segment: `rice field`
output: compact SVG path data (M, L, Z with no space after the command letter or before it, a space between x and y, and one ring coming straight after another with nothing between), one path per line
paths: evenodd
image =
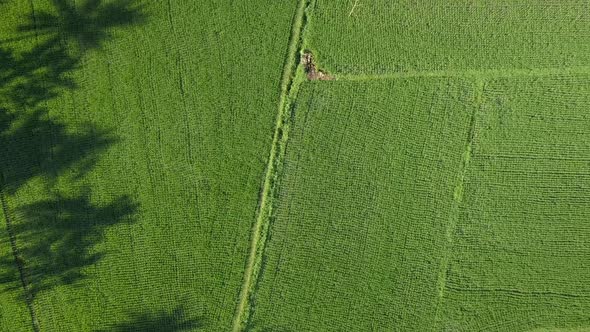
M501 70L582 67L590 63L590 4L582 0L555 1L507 0L487 1L483 0L427 1L402 0L398 1L378 0L371 1L355 0L315 0L309 19L308 43L307 47L315 51L319 64L330 72L341 75L381 75L399 72L414 72L480 70Z
M587 328L590 309L590 291L588 277L590 251L587 201L589 193L590 155L588 124L590 119L586 111L589 101L590 75L549 77L542 80L528 78L498 79L487 82L483 90L481 106L476 114L472 155L465 178L465 193L453 234L443 306L445 312L443 325L448 329L460 331L525 331L537 328Z
M2 196L6 203L6 215L2 214L1 239L0 331L229 331L242 281L252 222L256 212L259 189L271 144L280 91L278 87L296 3L292 1L232 5L228 2L173 1L169 2L36 0L3 2L0 6L0 39L10 41L2 43L0 103L2 119L0 141ZM8 239L5 216L11 216L11 234L15 239L23 265L26 287L22 283ZM255 14L270 10L269 18ZM35 314L32 320L27 304Z
M590 331L590 130L590 39L590 4L586 1L470 1L258 0L254 1L0 0L0 332L202 331L267 332L310 331Z
M459 182L474 101L473 82L445 78L424 80L412 78L404 80L383 80L371 82L313 82L302 85L294 110L295 116L284 165L284 177L281 181L276 212L265 254L265 265L256 294L252 324L255 330L275 329L279 331L348 330L352 331L395 330L420 331L433 325L439 297L439 274L447 247L445 233L459 207L453 195Z

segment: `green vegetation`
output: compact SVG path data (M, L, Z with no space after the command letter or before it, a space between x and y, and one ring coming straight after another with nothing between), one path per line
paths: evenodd
M297 50L301 43L304 16L309 3L305 0L300 0L293 21L289 46L281 83L281 93L273 138L263 184L261 190L259 204L251 237L250 250L244 274L243 281L234 318L232 330L238 332L246 328L250 313L250 304L261 267L261 262L269 228L269 223L273 205L273 196L275 195L278 177L285 152L285 146L288 138L291 103L295 92L303 79L303 75L296 61L298 61Z
M317 0L308 39L310 45L324 69L340 75L349 74L361 75L400 72L479 69L556 68L587 66L590 62L590 8L588 2L583 0L554 1L502 0L489 1L485 0L424 1L402 0L398 1L380 0ZM351 9L356 1L357 5L351 15Z
M2 215L0 331L47 331L142 330L188 330L221 331L230 330L240 288L261 185L268 157L280 93L279 84L296 2L264 2L236 4L230 1L201 2L189 1L127 1L13 0L1 4L0 103L2 122L0 137L2 191L12 223L10 231ZM7 237L14 236L25 271L26 291L23 287ZM36 315L34 328L31 322L27 301Z
M590 256L587 200L589 195L588 130L589 78L588 74L498 78L402 78L367 81L305 82L297 99L277 205L264 258L265 266L256 291L251 324L253 330L277 329L288 331L342 330L469 331L585 330L590 309L586 258Z
M587 1L476 0L440 1L288 0L284 1L0 0L0 332L204 331L587 331L590 327L590 208L590 114L590 7Z
M305 83L302 87L294 110L295 118L288 145L278 206L265 256L266 264L257 292L251 325L257 329L287 327L292 331L333 330L365 331L370 330L422 330L433 324L439 296L438 281L440 268L447 249L445 234L447 226L456 215L457 205L452 195L460 179L459 172L467 142L474 100L473 82L450 79L383 80L371 82L321 82Z
M466 176L464 197L457 224L453 231L453 240L443 305L445 316L442 322L445 328L458 331L488 330L501 331L524 331L539 328L587 328L590 309L590 277L588 273L590 252L590 211L586 206L590 196L589 133L590 75L557 76L540 80L528 78L492 80L486 84L482 96L482 104L476 115L473 151Z
M263 259L265 263L256 291L250 324L253 330L316 331L320 330L479 331L579 330L588 329L590 289L586 286L590 240L587 230L588 162L587 104L589 64L586 36L589 21L587 3L478 2L422 5L406 2L314 1L305 36L305 47L314 51L321 67L341 82L305 82L294 104L293 121L267 247Z

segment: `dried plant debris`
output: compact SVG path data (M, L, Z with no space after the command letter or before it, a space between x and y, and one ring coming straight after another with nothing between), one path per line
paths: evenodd
M332 80L335 78L322 70L318 69L316 64L315 64L313 55L310 51L305 51L301 58L301 63L304 67L308 80Z

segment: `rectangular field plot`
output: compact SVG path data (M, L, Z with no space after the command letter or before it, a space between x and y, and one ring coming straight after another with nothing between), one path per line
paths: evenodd
M447 79L405 79L368 82L305 82L296 102L294 125L290 133L276 216L272 224L262 275L257 289L251 325L255 331L351 331L388 330L426 331L433 325L439 298L439 272L446 247L446 230L458 207L454 199L454 191L458 183L474 101L473 86L470 82Z
M29 297L40 332L173 331L230 331L242 281L262 181L270 149L279 100L281 75L297 0L236 3L227 0L199 1L0 0L0 189L7 199L15 236L26 272ZM33 327L14 260L5 232L6 221L0 216L0 332L33 331Z
M559 1L503 0L416 1L412 0L393 1L387 0L317 0L312 12L308 30L307 47L315 51L320 65L334 74L383 74L396 72L415 71L499 69L555 68L590 65L590 3L582 0Z
M464 199L461 206L458 222L453 232L453 248L450 252L443 306L444 314L441 331L562 331L587 331L590 327L590 129L590 76L570 76L564 77L498 79L485 84L481 106L475 118L475 131L472 154L465 179Z

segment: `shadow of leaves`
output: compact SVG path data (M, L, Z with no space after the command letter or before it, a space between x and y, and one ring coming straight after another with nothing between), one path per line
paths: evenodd
M63 0L52 0L54 12L40 11L33 14L29 18L29 23L20 26L18 31L26 33L34 32L43 35L63 35L67 41L76 41L84 48L92 49L100 47L104 41L110 39L115 28L119 28L144 23L146 18L143 12L143 6L136 1L128 0L111 1L107 2L100 0L87 0L76 5L73 1Z
M72 125L60 121L46 103L66 92L79 88L72 74L80 68L85 52L100 48L105 41L113 37L117 29L144 22L146 18L139 3L131 0L92 0L82 1L52 0L52 9L31 14L17 30L19 37L0 43L0 157L0 197L13 252L0 258L0 281L8 290L25 287L24 299L29 302L39 293L60 285L74 285L88 277L85 269L99 262L107 253L99 247L108 229L116 225L134 222L138 206L129 195L114 196L107 200L93 200L93 188L81 184L80 180L93 169L104 151L119 141L113 133L89 123ZM19 199L21 189L34 186L39 190L39 183L46 194L33 196L38 200ZM8 46L12 41L35 37L34 46L14 48ZM59 190L53 185L59 181ZM14 205L5 202L12 201Z
M162 310L156 312L138 313L130 314L127 321L115 324L111 326L107 329L94 331L97 332L129 332L152 331L171 332L194 331L205 326L204 318L187 318L184 307L178 307L170 313L166 311Z
M105 233L108 228L117 224L126 223L131 223L138 206L129 196L118 197L108 204L104 205L97 205L90 201L92 193L90 188L84 188L81 193L68 198L58 194L53 197L19 207L13 214L15 222L12 226L12 232L19 241L19 251L22 262L27 268L26 279L30 285L29 290L33 298L40 292L59 285L71 285L85 278L84 268L94 265L104 256L104 252L97 250L96 246L104 240ZM16 281L16 275L0 277L1 280L9 280Z
M14 114L0 111L0 130L0 153L5 157L0 160L0 169L4 177L3 190L9 194L13 194L26 183L34 178L41 178L49 185L63 173L69 171L76 178L80 178L92 168L99 158L101 152L118 141L111 132L99 129L90 124L85 124L75 132L68 132L67 126L50 119L46 110L40 109L29 113Z

